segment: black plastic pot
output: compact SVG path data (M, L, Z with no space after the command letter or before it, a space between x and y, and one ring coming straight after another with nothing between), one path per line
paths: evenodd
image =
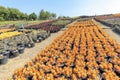
M9 58L10 52L11 51L6 51L2 52L3 55Z
M101 74L105 72L103 69L99 68L99 70Z
M47 37L42 37L43 40L47 39L45 38Z
M31 48L35 46L35 44L33 43L28 43L27 46L29 48Z
M44 39L42 37L38 37L38 40L42 41Z
M18 47L18 51L21 55L22 52L23 54L24 52L25 47Z
M28 75L27 80L33 80L33 76L29 76Z
M35 42L38 43L41 41L38 39L36 39Z
M0 55L0 66L2 64L6 64L8 60L8 57L3 55Z
M75 68L75 63L73 63L69 66L72 68Z
M25 47L25 45L21 43L16 45L19 47Z
M114 68L113 70L116 74L116 75L120 76L120 72L118 71Z
M64 68L65 66L64 62L63 64L62 62L59 66L59 67Z
M70 76L66 76L64 77L68 80L72 80L72 77Z
M106 80L105 76L104 76L102 72L101 76L101 80Z
M120 57L120 52L118 55L119 59Z
M17 57L19 55L19 51L17 50L12 50L11 49L9 58Z

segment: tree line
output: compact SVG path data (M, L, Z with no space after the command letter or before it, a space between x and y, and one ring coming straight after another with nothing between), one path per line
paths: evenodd
M13 20L38 20L36 19L40 20L53 19L57 18L56 17L56 13L52 13L48 11L44 11L43 8L39 13L39 15L38 15L34 12L30 14L24 13L20 11L20 10L15 8L11 8L7 7L8 8L1 6L0 7L0 21L3 21L8 20L6 21Z

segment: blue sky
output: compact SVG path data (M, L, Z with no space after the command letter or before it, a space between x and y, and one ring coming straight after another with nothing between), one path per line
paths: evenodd
M17 8L23 12L30 14L30 13L34 12L38 14L41 9L42 9L52 12L56 13L59 17L59 15L63 16L61 15L69 16L73 16L88 15L104 14L115 13L120 13L120 0L0 0L0 5L7 7L10 7Z

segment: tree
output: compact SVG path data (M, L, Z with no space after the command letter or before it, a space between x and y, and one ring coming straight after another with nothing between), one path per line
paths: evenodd
M8 9L2 6L0 6L0 17L1 17L5 20L7 20L8 15L9 17L9 13Z
M21 17L20 15L21 20L28 20L29 19L29 15L28 17L27 13L21 13Z
M39 18L40 20L44 20L45 18L45 11L42 9L39 14Z
M9 19L12 20L20 20L22 18L20 18L22 13L17 9L15 8L8 8L9 12Z
M58 19L63 19L63 16L59 16Z
M54 13L50 13L49 11L45 11L42 9L39 14L39 19L42 20L50 19L53 18L51 19L56 18L56 14Z
M50 12L46 11L45 14L45 19L50 19L51 15Z
M4 18L2 17L0 17L0 21L4 21Z
M56 14L55 13L51 13L51 18L54 19L56 18Z
M11 8L7 7L8 8L1 6L0 7L0 19L1 21L6 20L36 20L37 19L37 16L34 12L29 15L26 13L21 12L20 10L15 8ZM41 20L51 19L55 19L56 18L56 14L54 13L50 13L49 11L45 11L42 9L39 14L39 17L38 18Z
M27 14L22 12L19 10L15 8L9 8L8 6L8 8L1 6L0 7L0 16L2 20L21 20L28 19L28 15Z
M34 12L29 15L29 20L36 20L37 18L37 16Z
M71 17L68 16L59 16L58 19L67 19Z

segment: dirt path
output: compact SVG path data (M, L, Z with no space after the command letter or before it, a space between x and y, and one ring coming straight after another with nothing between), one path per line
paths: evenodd
M102 27L106 32L106 33L118 42L119 45L120 43L120 35L119 35L112 31L109 27L102 24L98 22L95 22Z
M25 52L24 53L19 55L19 56L15 58L9 59L7 64L3 65L0 65L0 80L7 80L8 77L12 77L11 76L13 73L15 69L16 71L16 69L24 66L24 64L34 58L37 54L38 53L42 50L47 46L51 44L54 40L54 39L60 35L65 31L62 30L56 33L50 34L52 35L43 41L34 45L36 46L30 49L25 49Z

